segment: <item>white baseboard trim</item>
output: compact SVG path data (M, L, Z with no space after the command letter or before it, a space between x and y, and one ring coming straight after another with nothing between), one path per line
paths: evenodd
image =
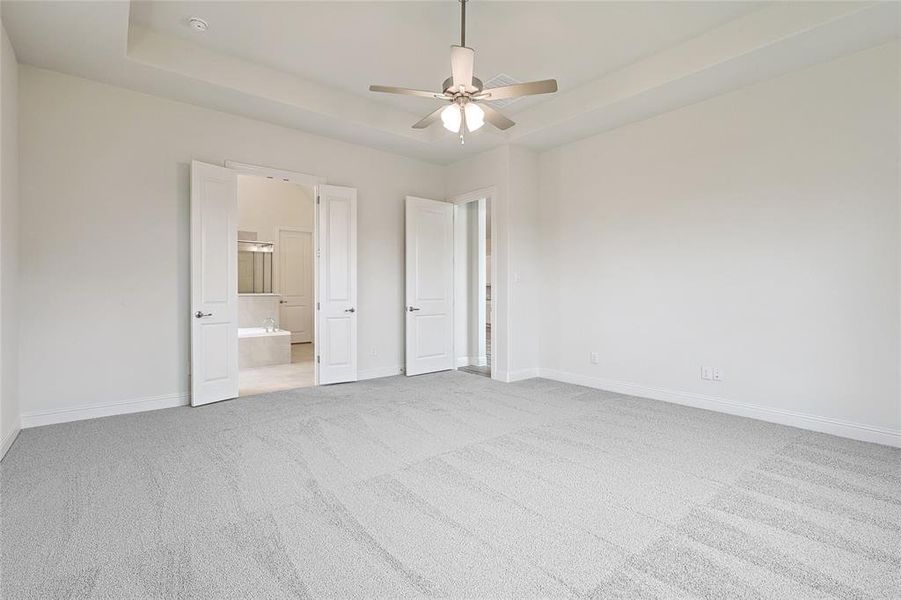
M20 425L17 423L0 441L0 460L2 460L15 441L20 431Z
M733 401L691 392L676 391L550 369L532 368L506 372L498 371L494 378L507 383L538 377L619 393L663 401L776 423L853 439L901 448L901 431L775 408ZM22 429L94 418L188 405L190 401L189 392L183 392L117 402L22 413L20 427L13 428L0 442L0 459L4 456ZM400 365L362 370L358 372L358 381L402 374L403 369Z
M540 376L538 368L532 368L528 369L522 369L511 371L498 371L496 376L494 378L504 382L510 383Z
M787 410L745 403L689 392L685 392L649 387L633 383L594 377L551 369L539 369L539 376L545 378L563 382L688 406L785 425L862 441L876 443L901 448L901 430L873 426Z
M27 428L123 414L142 412L152 410L188 405L190 401L189 391L163 395L95 405L84 405L75 407L28 412L21 415L22 427Z
M377 378L393 376L399 375L403 373L403 367L399 366L395 366L391 367L381 367L359 370L357 374L357 380L359 381Z

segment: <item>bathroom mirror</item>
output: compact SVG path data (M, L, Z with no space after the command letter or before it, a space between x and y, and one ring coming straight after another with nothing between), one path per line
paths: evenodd
M274 251L274 244L270 242L264 242L245 240L238 240L238 294L273 294L272 260Z

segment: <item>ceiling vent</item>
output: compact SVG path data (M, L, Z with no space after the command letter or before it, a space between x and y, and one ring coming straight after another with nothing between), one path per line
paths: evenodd
M501 73L491 78L483 84L483 89L488 89L517 84L522 83L522 82L506 74ZM518 96L516 97L486 102L496 109L500 109L509 106L522 98L524 96Z

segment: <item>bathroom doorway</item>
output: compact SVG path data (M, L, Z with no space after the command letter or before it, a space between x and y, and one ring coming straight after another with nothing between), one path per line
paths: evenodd
M311 386L316 384L315 311L315 246L316 186L270 175L240 172L237 176L238 300L238 344L239 396L245 396Z
M197 406L248 395L314 385L357 381L357 189L327 184L324 178L226 160L224 167L195 160L191 162L190 198L191 364L191 406ZM267 201L273 194L294 197L285 212L270 210L275 203ZM294 247L295 252L281 269L282 245ZM239 218L239 176L241 180L242 213ZM245 193L250 187L269 190L256 194ZM282 312L290 313L282 324ZM303 267L298 273L291 265Z

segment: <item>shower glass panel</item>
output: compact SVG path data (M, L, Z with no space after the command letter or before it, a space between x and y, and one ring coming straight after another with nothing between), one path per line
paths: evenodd
M272 263L274 243L265 242L238 240L238 294L269 294L273 292Z

